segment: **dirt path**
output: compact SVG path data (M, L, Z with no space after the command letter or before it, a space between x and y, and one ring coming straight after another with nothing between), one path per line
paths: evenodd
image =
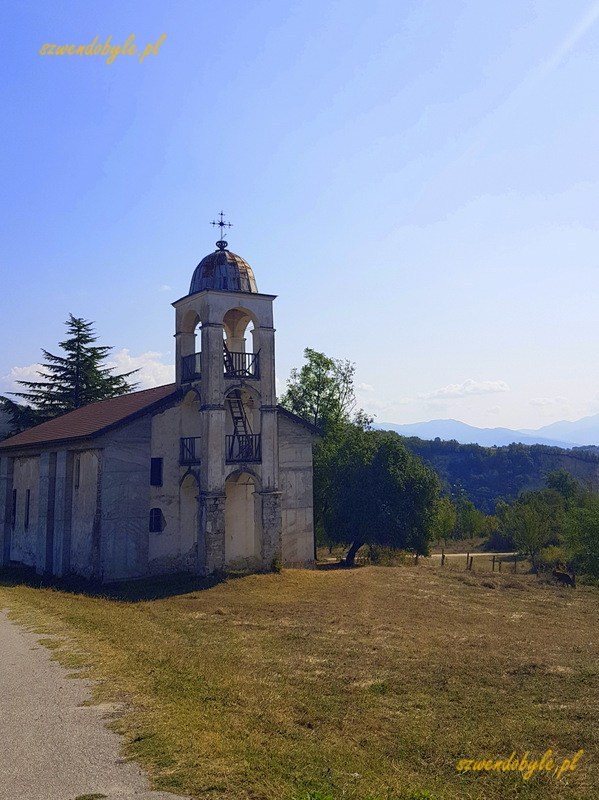
M0 610L0 725L2 743L0 753L0 800L74 800L83 796L105 797L111 800L181 800L179 795L149 791L147 778L136 763L121 761L121 738L105 727L101 717L108 709L97 706L82 706L90 697L90 683L84 680L66 678L67 670L51 660L49 651L37 642L38 637L9 621L5 613Z

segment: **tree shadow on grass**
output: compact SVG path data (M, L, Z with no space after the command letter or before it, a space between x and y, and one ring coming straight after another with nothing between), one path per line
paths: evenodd
M349 570L362 568L364 565L360 563L355 563L349 567L344 561L337 561L335 562L317 562L315 566L316 570L322 571L343 570Z
M219 572L207 577L194 576L188 573L179 573L104 584L74 575L59 578L37 574L34 568L19 566L0 567L0 587L28 586L34 588L52 588L63 592L93 596L116 601L136 603L160 599L210 589L226 581L243 577L249 573L242 572Z

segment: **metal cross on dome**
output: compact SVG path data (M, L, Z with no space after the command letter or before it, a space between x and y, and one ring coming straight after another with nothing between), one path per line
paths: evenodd
M228 242L224 240L224 228L228 228L232 227L232 223L224 221L224 213L221 209L220 215L219 213L220 219L217 221L211 221L212 226L216 226L220 227L221 232L219 241L216 242L218 249L223 250L228 246Z

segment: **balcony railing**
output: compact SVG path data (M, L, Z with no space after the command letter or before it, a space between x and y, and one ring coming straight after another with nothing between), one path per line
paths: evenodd
M186 437L180 439L180 465L191 465L200 463L200 437Z
M261 462L261 438L260 434L234 434L226 436L226 460L228 463L249 462Z
M196 379L200 378L200 353L195 353L181 357L181 379L182 383L190 382Z
M260 353L250 353L225 350L223 355L224 363L224 373L225 377L230 378L240 377L254 379L259 379L259 357Z

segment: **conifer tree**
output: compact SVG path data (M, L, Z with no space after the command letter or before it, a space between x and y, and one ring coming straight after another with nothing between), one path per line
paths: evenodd
M25 400L28 405L17 404L7 398L2 398L4 408L12 417L14 427L21 430L34 424L45 421L93 402L129 393L137 386L126 380L138 370L118 375L113 374L113 369L102 364L112 349L111 347L94 345L98 338L93 329L93 323L70 315L66 322L68 337L58 344L65 355L55 355L42 348L45 363L43 369L38 371L41 381L17 381L26 390L10 393Z

